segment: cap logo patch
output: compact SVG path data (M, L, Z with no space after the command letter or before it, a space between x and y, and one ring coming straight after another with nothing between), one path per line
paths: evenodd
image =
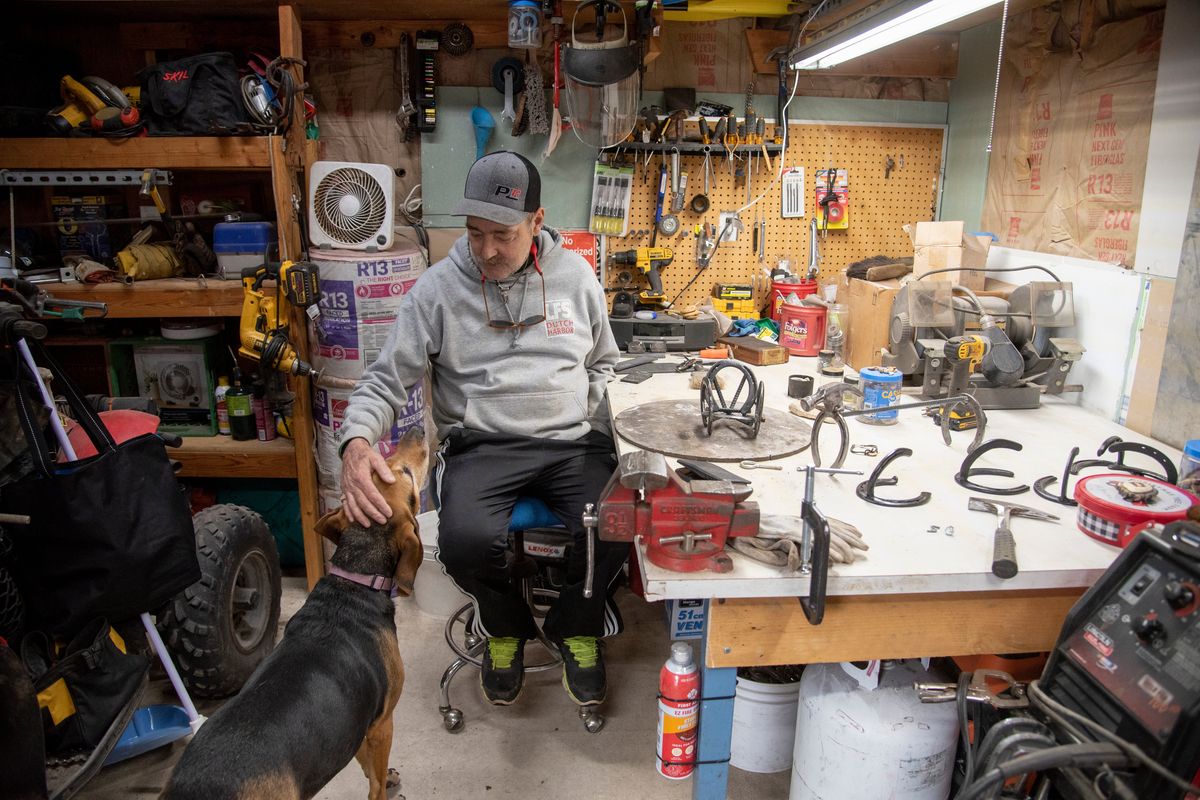
M510 187L501 185L497 185L495 196L503 195L513 200L520 200L523 194L523 190L519 187Z

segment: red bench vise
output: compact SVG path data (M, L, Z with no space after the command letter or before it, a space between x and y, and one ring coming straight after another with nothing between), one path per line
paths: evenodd
M640 536L645 543L647 556L651 563L666 569L682 572L712 571L729 572L734 565L724 546L730 537L758 535L760 515L757 503L745 500L752 493L749 485L717 480L685 480L668 468L663 454L635 450L622 456L619 467L606 486L600 501L598 518L599 538L606 541L633 541Z

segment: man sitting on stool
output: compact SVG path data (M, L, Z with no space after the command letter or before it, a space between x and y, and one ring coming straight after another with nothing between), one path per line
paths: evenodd
M378 359L368 368L352 394L341 429L343 503L351 518L363 525L384 522L392 512L372 484L372 471L386 481L394 480L374 444L389 428L408 399L404 387L416 384L428 370L432 385L432 411L441 443L433 473L439 501L439 558L450 577L475 603L475 632L487 638L480 679L484 694L493 704L512 704L523 687L523 644L536 636L535 622L505 569L508 526L514 504L521 495L540 498L572 533L574 544L563 589L546 616L542 631L559 646L564 664L563 682L571 698L582 706L602 703L607 689L599 638L620 632L622 621L609 596L629 546L597 541L592 598L583 598L586 551L581 515L587 502L596 503L615 466L615 448L608 432L606 387L619 353L608 324L603 291L585 260L564 248L558 232L543 225L539 175L533 164L517 153L497 152L476 161L468 173L464 196L453 213L466 216L467 234L456 241L448 255L425 272L401 302L395 326Z

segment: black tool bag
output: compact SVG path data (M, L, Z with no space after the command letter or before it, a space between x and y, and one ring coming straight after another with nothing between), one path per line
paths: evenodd
M37 341L27 340L38 361L52 370L55 388L65 396L74 416L97 448L97 455L65 464L55 464L41 427L35 423L34 410L40 402L23 382L17 386L18 413L36 466L33 476L0 488L0 511L30 515L32 524L6 528L16 550L16 577L26 603L29 629L41 629L67 639L96 616L121 621L155 609L200 577L190 512L160 438L152 433L116 444L96 413ZM14 369L29 371L22 362Z
M86 625L57 657L49 640L40 633L28 634L22 642L21 657L33 682L41 714L47 752L56 753L97 746L114 720L139 689L151 662L145 655L127 653L125 644L104 619L95 619Z
M243 102L237 65L231 53L215 52L152 65L139 73L141 84L141 107L150 133L154 135L218 135L250 132L249 118Z

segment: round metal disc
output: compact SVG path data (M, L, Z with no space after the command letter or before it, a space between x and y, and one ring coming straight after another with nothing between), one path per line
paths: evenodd
M791 455L807 448L811 439L811 424L787 412L767 407L757 436L752 438L752 427L733 420L717 417L713 422L711 436L705 435L698 394L695 400L664 400L647 403L627 409L615 417L616 433L623 439L637 447L677 458L690 458L716 462L734 462L742 460L766 460Z
M661 234L665 236L671 236L678 232L680 225L679 218L671 213L662 217L658 224L658 229Z

